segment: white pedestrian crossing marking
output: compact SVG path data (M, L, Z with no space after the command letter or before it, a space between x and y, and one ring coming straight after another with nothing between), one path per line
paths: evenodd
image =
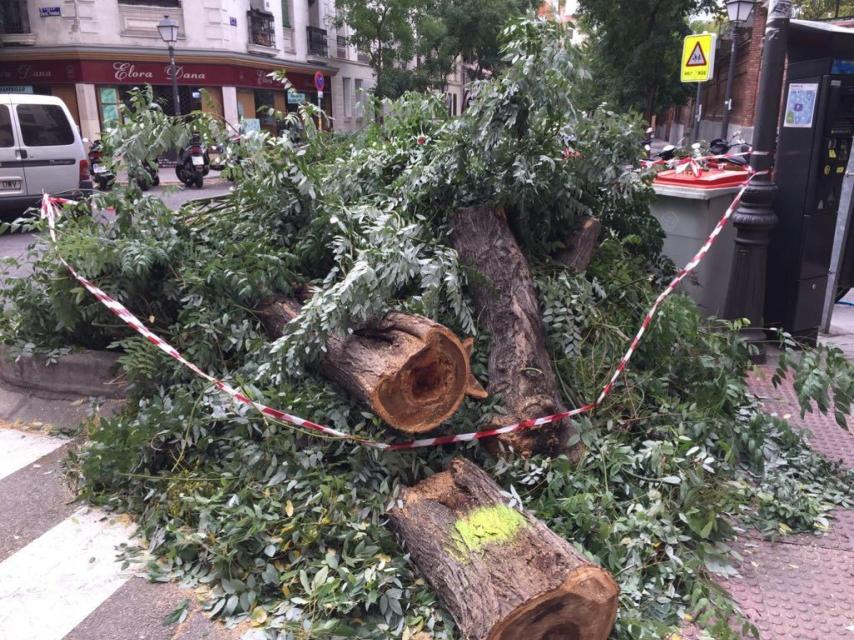
M50 437L35 433L25 432L7 428L0 428L0 480L16 471L23 468L66 443L66 440Z
M116 546L129 541L132 531L131 527L115 520L99 509L84 507L5 560L0 565L0 640L60 640L133 576L130 570L122 570L116 559Z

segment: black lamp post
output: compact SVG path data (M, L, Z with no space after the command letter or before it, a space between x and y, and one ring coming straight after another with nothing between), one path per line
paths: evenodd
M172 83L172 87L174 108L174 115L180 115L180 102L177 83L177 68L175 60L174 48L178 38L179 26L177 21L165 15L163 19L158 23L157 28L162 39L168 46L170 61L170 74Z
M727 79L725 104L720 137L725 140L728 138L728 131L730 116L732 109L732 92L734 76L736 71L737 41L737 31L740 25L746 22L751 17L756 0L726 0L726 6L730 22L732 26L732 40L729 67L729 73Z
M775 146L787 48L787 35L792 3L788 0L770 0L768 18L765 34L754 131L754 151L750 159L750 167L760 174L751 181L732 219L736 231L735 252L723 316L729 319L747 318L751 324L742 334L760 350L754 361L763 362L765 357L762 345L766 336L762 329L766 279L767 255L770 231L778 223L773 207L777 189L770 174Z

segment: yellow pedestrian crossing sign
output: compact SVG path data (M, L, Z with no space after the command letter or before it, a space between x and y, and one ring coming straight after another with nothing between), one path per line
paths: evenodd
M681 82L704 82L710 80L714 74L714 67L716 35L706 33L687 36L684 41L683 46L681 70Z

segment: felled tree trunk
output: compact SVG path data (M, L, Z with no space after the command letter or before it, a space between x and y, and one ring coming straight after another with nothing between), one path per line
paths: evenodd
M466 640L606 640L615 621L619 589L609 573L588 561L567 542L526 511L509 507L497 484L473 462L458 458L445 470L402 492L402 505L389 511L392 526L399 532L412 559L453 617Z
M420 434L434 429L457 411L466 395L482 398L487 395L471 374L470 361L471 344L462 342L446 327L422 316L392 312L374 326L343 338L332 334L326 341L326 352L317 365L321 373L340 384L358 401L371 409L392 428L408 434ZM278 298L263 305L256 311L271 338L281 337L287 324L300 313L300 304L287 298Z
M601 229L601 223L595 218L587 216L581 218L575 227L567 242L567 248L557 253L554 258L576 273L582 273L586 271L595 254Z
M458 210L453 218L452 242L463 263L472 270L469 280L480 319L491 336L492 343L489 361L489 394L500 394L508 415L496 416L489 427L504 426L526 419L555 414L564 410L558 395L556 380L546 345L542 316L528 264L509 227L503 210L484 206ZM484 441L488 447L495 439L525 456L540 453L553 455L563 452L574 429L569 420L532 430L503 435Z

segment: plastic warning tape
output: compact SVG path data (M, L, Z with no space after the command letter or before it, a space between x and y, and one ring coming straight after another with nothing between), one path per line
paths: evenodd
M230 397L236 402L250 407L275 420L288 423L315 433L337 439L346 440L375 449L393 451L476 441L501 435L529 430L593 411L603 403L627 368L629 362L662 303L675 289L682 280L695 269L706 255L732 216L751 180L761 174L756 171L750 175L693 259L679 272L659 295L645 315L641 324L629 347L595 401L574 409L534 419L528 419L503 427L473 432L418 439L405 442L389 443L353 435L285 412L258 402L222 380L210 375L188 360L176 349L149 329L124 306L79 273L59 254L59 259L75 279L115 315L152 344ZM56 247L56 221L59 214L59 205L74 203L69 200L44 194L40 213L47 222L51 240Z

